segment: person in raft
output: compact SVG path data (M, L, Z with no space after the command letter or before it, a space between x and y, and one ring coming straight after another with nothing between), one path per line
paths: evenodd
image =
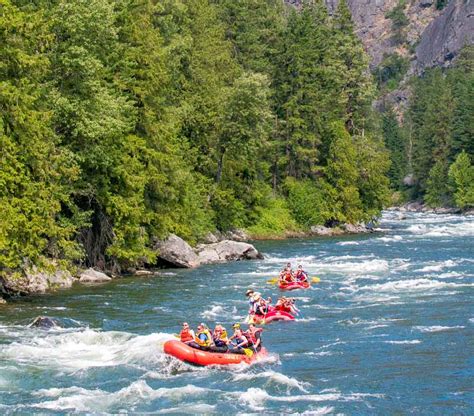
M260 351L262 347L262 343L261 334L263 332L263 328L258 328L254 325L256 324L250 323L248 329L244 334L249 342L250 346L253 350L254 352L258 352Z
M212 335L214 344L215 346L210 348L212 351L217 352L226 352L228 349L228 337L226 329L221 325L217 324L219 325L216 325Z
M204 323L200 323L197 328L197 331L192 340L190 339L189 335L194 333L189 329L189 325L187 323L183 323L183 329L180 334L181 341L194 348L203 350L208 352L214 345L213 339L208 327Z
M228 339L228 345L231 346L228 351L232 353L245 354L245 350L249 345L249 341L242 331L239 323L235 323L232 327L235 333Z
M297 314L298 310L295 305L295 300L292 298L287 298L283 296L278 299L278 300L275 306L275 309L289 313L293 314Z
M263 299L259 293L258 292L253 297L254 301L254 305L253 314L260 316L264 316L268 313L269 309L269 306L271 302L271 298L266 299L268 300Z
M287 263L286 267L280 272L279 278L280 282L285 283L290 283L294 281L294 276L293 272L291 268L291 263Z
M190 328L188 323L187 322L183 322L182 327L182 329L179 335L181 342L182 342L189 345L191 343L195 343L195 335L194 331Z
M295 274L295 281L300 282L307 282L308 280L308 274L303 270L302 265L299 265Z

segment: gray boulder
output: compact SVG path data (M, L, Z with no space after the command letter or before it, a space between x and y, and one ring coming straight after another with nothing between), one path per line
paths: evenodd
M97 271L92 268L89 268L89 269L82 271L79 276L79 282L84 283L98 283L107 282L113 279L110 279L112 278L108 276L104 273Z
M28 327L32 327L49 330L48 329L60 327L58 323L53 319L48 317L38 316L40 317L35 318L33 322Z
M2 304L6 304L7 303L5 299L1 298L0 299L0 306Z
M208 264L225 262L230 261L243 260L262 259L263 255L257 251L253 245L246 243L228 240L226 240L212 244L198 246L197 253L198 258L201 264Z
M158 257L159 259L176 267L183 268L193 268L199 266L200 262L198 257L189 244L179 237L173 234L171 234L166 240L158 242L155 247L158 251Z
M352 224L346 223L341 226L341 228L347 233L352 234L369 233L370 229L364 224Z
M330 228L323 226L311 226L310 230L311 234L319 236L330 236L334 235L334 230L331 228Z
M2 287L2 291L8 295L26 295L40 293L44 293L49 290L60 288L70 288L75 280L69 271L59 269L52 271L41 271L36 267L32 267L31 269L24 271L22 275L6 276L1 279L0 283Z

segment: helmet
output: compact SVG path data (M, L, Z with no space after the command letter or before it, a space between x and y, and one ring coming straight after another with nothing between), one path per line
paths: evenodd
M249 296L255 292L251 289L250 289L248 290L247 290L245 295L248 297Z
M238 328L239 330L241 326L240 323L234 323L232 326L232 328L236 329Z

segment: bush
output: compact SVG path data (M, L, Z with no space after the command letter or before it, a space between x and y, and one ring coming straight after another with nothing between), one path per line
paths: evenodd
M286 200L280 197L269 199L267 206L263 207L259 207L256 209L259 216L258 221L246 230L255 238L267 238L284 237L286 231L298 231L300 228L292 216Z
M338 210L334 201L334 189L328 183L321 179L316 182L309 180L297 181L292 178L288 178L285 182L285 188L288 193L288 204L294 218L301 226L308 228L313 225L322 225L331 220L338 219Z

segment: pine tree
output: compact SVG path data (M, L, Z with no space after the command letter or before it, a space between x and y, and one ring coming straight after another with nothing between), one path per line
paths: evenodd
M474 207L474 167L471 163L469 155L463 150L457 157L454 163L450 166L449 173L449 177L454 183L455 188L454 197L455 202L458 207L463 208Z
M75 159L67 150L59 148L57 138L51 126L50 113L44 104L47 87L46 80L50 67L45 51L49 44L48 22L40 11L32 10L26 12L6 0L1 0L0 5L0 189L0 274L7 268L26 266L31 262L38 264L44 256L69 259L80 255L78 248L70 239L77 223L60 215L62 208L70 205L69 192L77 173Z
M382 116L382 128L385 145L390 154L391 165L388 174L393 189L397 189L401 186L402 180L406 172L406 140L394 112L392 108L389 108Z

